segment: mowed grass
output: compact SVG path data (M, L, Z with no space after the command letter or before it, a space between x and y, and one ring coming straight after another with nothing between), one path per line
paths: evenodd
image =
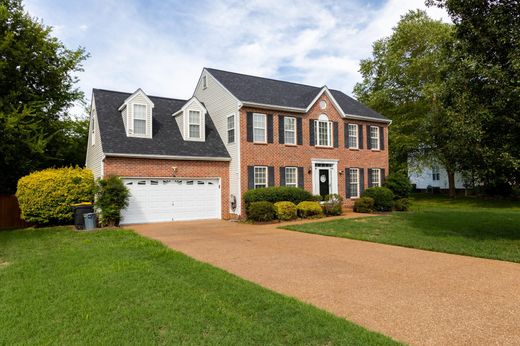
M169 249L161 244L125 230L106 230L88 233L78 233L66 227L33 229L0 232L0 345L34 344L127 344L146 345L153 344L220 345L263 344L362 345L386 345L396 343L384 336L366 330L354 324L291 298L278 294Z
M449 253L509 261L520 263L520 203L503 200L481 199L466 197L451 199L444 196L435 196L418 194L411 197L412 205L410 212L394 212L388 215L355 219L346 219L289 226L283 227L292 230L323 235L341 237Z

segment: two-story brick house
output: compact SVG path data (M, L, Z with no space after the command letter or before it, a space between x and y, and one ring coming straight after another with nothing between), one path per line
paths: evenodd
M233 218L243 216L242 194L249 189L270 186L297 186L318 194L337 193L345 197L347 204L359 197L365 187L381 185L388 168L388 151L387 132L390 121L340 91L206 68L202 72L192 99L182 100L148 96L140 88L134 94L94 89L92 97L92 108L86 166L92 169L96 178L111 175L121 176L131 193L130 205L123 213L123 223L132 223L215 218Z

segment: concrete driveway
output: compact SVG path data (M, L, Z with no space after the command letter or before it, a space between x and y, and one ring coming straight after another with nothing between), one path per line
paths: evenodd
M159 240L172 248L201 261L206 262L270 289L296 298L331 312L372 330L377 331L407 343L421 345L463 345L520 344L520 264L446 254L276 229L279 224L258 226L226 221L198 221L128 226L144 236Z

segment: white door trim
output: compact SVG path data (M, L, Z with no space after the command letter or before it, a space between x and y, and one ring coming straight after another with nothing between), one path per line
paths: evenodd
M329 192L332 194L338 194L338 168L337 168L339 160L335 159L312 159L312 193L315 195L319 195L319 169L327 169L327 167L317 167L316 164L326 164L330 165L329 170Z

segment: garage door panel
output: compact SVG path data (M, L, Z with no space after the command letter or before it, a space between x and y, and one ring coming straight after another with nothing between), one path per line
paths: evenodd
M135 178L133 179L124 179L125 185L130 191L129 205L126 209L122 211L122 224L156 222L182 220L191 220L215 218L220 218L221 193L218 179L173 179L169 180L161 179L143 179Z

